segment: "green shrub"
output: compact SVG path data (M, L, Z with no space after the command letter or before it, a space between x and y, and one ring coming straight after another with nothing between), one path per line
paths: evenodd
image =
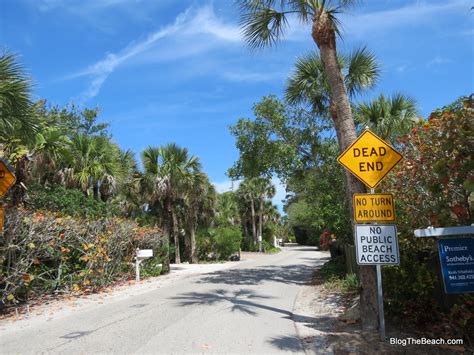
M242 233L239 227L220 227L215 229L214 241L215 251L218 255L220 260L226 260L234 253L238 252L240 248L240 244L242 239Z
M346 273L346 268L345 264L344 257L341 256L334 259L331 259L320 268L317 273L318 277L324 282L332 278L340 279L344 277Z
M114 205L86 196L80 191L76 189L67 189L58 185L54 185L50 187L44 187L33 184L28 187L31 208L37 210L48 210L65 216L80 217L91 219L98 219L106 217L111 217L118 214L118 210Z
M271 254L280 252L281 250L280 248L276 247L272 244L264 240L263 242L262 240L262 248L265 253L269 253Z
M242 233L239 227L227 226L228 227L223 227L204 229L197 232L197 243L198 255L200 260L207 260L211 259L216 260L228 260L231 255L239 251L242 238Z

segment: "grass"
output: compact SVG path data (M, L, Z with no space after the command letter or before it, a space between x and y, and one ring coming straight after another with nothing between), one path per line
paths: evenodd
M346 268L344 258L342 256L332 259L325 264L316 272L314 280L316 284L322 284L325 290L340 292L344 294L352 294L358 292L360 287L359 280L356 274L346 274Z

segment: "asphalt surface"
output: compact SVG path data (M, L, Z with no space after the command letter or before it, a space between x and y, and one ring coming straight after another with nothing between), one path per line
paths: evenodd
M66 354L81 353L153 353L172 354L217 353L304 353L294 322L304 322L305 316L298 307L298 314L294 314L296 296L302 285L309 280L314 268L325 261L325 255L309 247L287 247L279 254L259 256L254 259L234 263L228 268L204 274L194 275L177 280L158 289L154 288L134 296L98 304L92 308L79 309L66 316L44 322L32 322L28 326L5 328L0 333L0 354L28 353L62 353Z

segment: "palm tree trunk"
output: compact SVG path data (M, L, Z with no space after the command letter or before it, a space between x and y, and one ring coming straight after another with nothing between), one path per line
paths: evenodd
M194 263L192 264L198 263L197 251L196 244L196 230L194 220L190 227L190 263Z
M176 214L171 208L170 215L171 213L172 224L172 228L174 240L175 248L175 263L177 264L181 264L180 257L179 234L179 231L177 218Z
M93 184L93 196L95 200L99 200L99 182L97 181L96 180Z
M334 27L325 11L321 10L313 21L312 34L313 39L319 48L331 91L331 97L336 108L337 117L334 121L337 137L341 151L345 150L357 137L350 104L337 58L336 45L336 33ZM371 266L359 266L359 273L362 288L361 295L361 313L363 314L362 321L363 328L367 330L373 330L377 328L378 322L378 311L376 295L376 278L375 267ZM346 196L349 208L353 217L352 195L355 193L361 193L365 192L365 186L347 171L345 171L346 191Z
M258 243L257 242L257 238L256 223L255 208L253 199L251 199L251 215L252 229L252 233L254 244Z
M259 247L259 252L262 252L262 241L261 241L263 238L263 214L264 202L263 195L260 201L259 222L259 235L258 239Z
M170 238L170 231L169 224L165 223L163 227L164 241L165 239L164 243L166 243L166 246L167 254L163 262L163 272L165 273L169 273L170 271L170 254L169 250Z

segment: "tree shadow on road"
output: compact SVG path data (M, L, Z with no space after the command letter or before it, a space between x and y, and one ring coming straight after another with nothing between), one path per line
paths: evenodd
M301 315L295 315L291 311L255 302L258 300L264 300L273 299L276 297L258 294L254 291L247 289L242 289L235 291L229 291L222 289L217 289L209 292L188 292L170 298L178 301L179 306L206 305L212 306L216 304L225 302L230 304L229 308L232 312L239 311L253 316L257 315L257 310L262 310L274 312L281 314L285 317L282 318L290 319L296 322L309 323L313 323L317 320L314 318Z
M222 303L230 304L227 308L232 312L240 312L252 316L257 316L259 311L266 311L275 312L282 315L282 318L288 319L297 322L312 324L319 322L317 318L294 314L288 310L258 303L259 300L266 300L276 298L272 296L259 294L252 290L246 289L242 289L233 291L229 291L222 289L218 289L207 292L188 292L170 298L177 301L179 306L187 306L200 305L211 306ZM303 347L300 341L297 337L283 336L270 339L266 341L281 350L292 351L302 351Z
M317 260L311 259L313 263L312 265L303 265L299 264L280 266L264 266L256 268L250 268L223 270L208 274L195 282L199 283L208 283L234 285L257 285L263 282L268 281L278 282L288 284L305 285L309 280L316 267L320 266L326 262L326 258Z
M280 337L276 337L270 338L270 339L266 341L271 344L273 346L283 351L300 352L304 351L304 348L302 344L300 339L296 337L286 336L282 336Z

